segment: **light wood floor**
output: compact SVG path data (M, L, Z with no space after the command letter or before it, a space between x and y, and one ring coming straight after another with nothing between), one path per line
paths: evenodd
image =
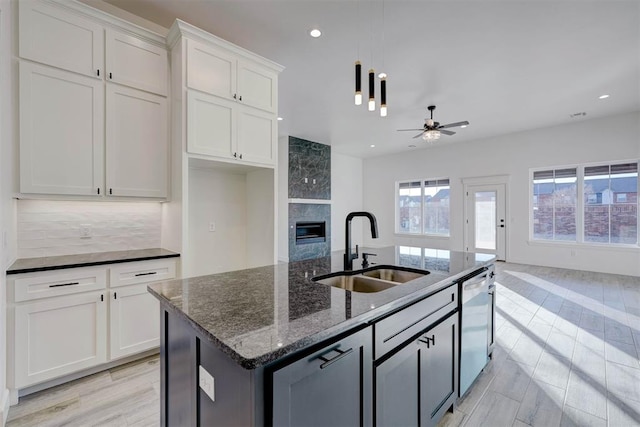
M481 426L490 427L513 426L640 426L640 278L504 263L497 263L497 342L493 359L454 411L446 415L439 426ZM9 412L9 426L142 426L159 424L159 365L157 356L113 369L23 398Z

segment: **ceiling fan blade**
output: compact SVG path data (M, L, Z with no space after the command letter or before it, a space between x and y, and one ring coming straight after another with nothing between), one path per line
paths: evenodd
M440 129L438 129L439 132L446 135L454 135L456 132Z
M424 134L424 131L418 134L411 138L414 139L420 137Z
M399 129L396 131L422 131L425 129Z
M448 128L461 126L465 125L469 125L469 122L467 121L460 121L462 122L457 122L444 125L438 127L438 129L444 129Z

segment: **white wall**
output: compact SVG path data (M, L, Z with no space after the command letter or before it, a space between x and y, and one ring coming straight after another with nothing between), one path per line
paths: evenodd
M0 277L0 425L4 425L8 412L9 405L8 390L6 386L6 279L4 271L16 259L15 200L11 198L15 188L16 164L15 133L17 116L14 109L17 93L17 85L12 84L15 73L15 68L12 56L12 47L15 42L13 32L12 10L13 4L8 0L0 0L0 95L0 150L0 226L0 264L1 268Z
M332 194L331 227L332 251L345 250L345 220L348 213L363 210L363 159L337 153L333 149L331 162L332 174L331 178ZM370 228L368 220L361 218L355 218L352 223L352 232L351 241L354 249L356 244L363 245L363 230L366 230L366 235L370 236ZM376 217L378 212L372 211Z
M242 173L232 173L228 171L207 168L189 167L188 220L188 257L183 260L185 274L190 277L246 268L247 238L246 175ZM215 222L215 232L209 232L209 222Z
M590 120L559 126L463 143L446 144L445 136L437 146L382 158L366 159L364 163L364 208L375 213L378 219L381 236L379 243L368 239L371 244L402 244L421 243L436 247L463 250L463 193L462 178L501 175L509 175L508 206L511 215L508 221L507 260L512 262L633 275L640 275L640 249L617 249L575 244L529 243L529 168L636 159L640 158L640 113L636 112L602 119ZM395 181L430 177L449 177L451 181L451 239L409 238L395 235Z
M17 208L18 257L25 258L151 248L158 248L161 244L161 204L157 202L111 202L19 200ZM83 228L89 228L91 237L82 237L81 232Z

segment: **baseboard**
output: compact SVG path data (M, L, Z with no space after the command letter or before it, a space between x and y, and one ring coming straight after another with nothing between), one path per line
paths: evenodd
M2 397L0 400L0 426L4 427L6 423L10 406L9 391L7 388L2 391Z

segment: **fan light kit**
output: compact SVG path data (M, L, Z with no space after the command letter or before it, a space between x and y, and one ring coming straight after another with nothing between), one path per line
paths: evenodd
M456 127L465 127L469 125L469 121L464 121L441 125L437 122L433 120L433 113L436 107L435 105L427 107L430 112L430 118L425 119L425 123L422 129L400 129L397 131L422 131L413 137L414 138L422 137L423 141L432 142L439 140L441 135L453 135L456 133L445 129Z

